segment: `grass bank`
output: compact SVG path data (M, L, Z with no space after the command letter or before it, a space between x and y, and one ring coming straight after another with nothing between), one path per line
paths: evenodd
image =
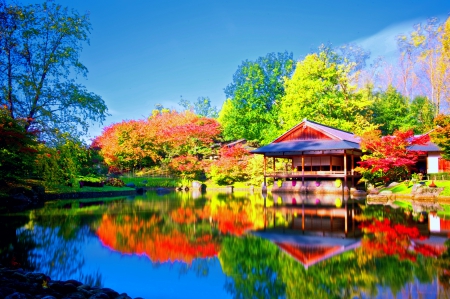
M91 187L85 186L81 188L77 185L72 187L63 185L58 185L44 186L43 182L38 180L27 179L22 181L11 183L5 184L0 187L0 197L7 197L16 189L25 189L31 191L33 187L44 187L46 194L65 194L70 193L93 192L104 192L127 191L134 190L134 188L122 187L105 186L101 187Z
M184 186L191 186L192 182L188 180L184 180L180 178L175 178L153 177L124 177L126 176L120 178L126 183L131 183L135 184L135 186L139 187L158 188L156 187L174 188ZM200 183L205 184L207 188L213 189L222 188L226 187L228 185L219 185L210 180L204 181L199 181ZM235 188L249 188L250 186L248 182L236 182L231 185Z
M177 178L154 177L129 177L123 176L125 177L119 177L126 183L124 184L133 183L135 186L140 187L156 188L158 187L171 188L175 188L181 186L186 186L190 185L187 181Z
M397 194L411 194L412 189L413 185L412 183L406 184L405 182L401 182L401 183L395 186L381 189L381 191L392 191L392 193ZM450 196L450 181L444 180L446 181L434 181L434 184L439 188L444 188L443 192L440 193L440 195L445 196ZM422 181L418 183L424 183L426 187L430 185L432 181L428 180L429 181Z

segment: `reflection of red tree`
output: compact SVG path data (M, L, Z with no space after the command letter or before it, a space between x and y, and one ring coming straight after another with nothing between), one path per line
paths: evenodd
M371 253L375 256L394 255L399 257L399 259L407 259L415 261L417 254L421 254L427 256L437 256L441 253L431 246L424 244L415 244L411 241L414 239L424 239L420 235L419 230L415 227L409 227L399 224L391 224L390 220L386 219L382 221L375 220L375 221L371 223L362 224L362 227L367 237L363 239L362 244L364 250Z
M171 212L170 215L173 221L180 224L188 224L196 222L197 218L196 214L196 210L189 208L183 208L181 207Z
M243 210L239 211L235 211L228 207L219 207L212 217L214 221L218 223L218 228L223 234L228 233L239 236L243 234L247 230L253 228L253 223L249 219L247 213Z
M108 215L104 215L101 223L97 231L97 234L104 245L110 248L126 254L131 254L146 255L154 262L167 262L182 261L190 264L196 258L204 258L216 256L220 246L214 241L210 235L193 236L189 236L175 229L168 233L163 233L157 225L160 221L160 217L154 216L149 219L141 219L136 216L131 217L127 216L123 217L120 221Z
M206 205L203 209L179 208L171 212L171 217L174 222L181 224L191 224L201 219L205 220L209 220L216 224L220 232L224 234L227 233L240 236L247 230L253 228L253 224L249 219L247 212L243 208L243 203L231 203L226 206L219 206L212 211L210 205Z

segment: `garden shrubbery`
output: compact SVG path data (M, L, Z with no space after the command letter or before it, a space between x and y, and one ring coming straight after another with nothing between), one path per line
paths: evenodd
M105 182L106 185L116 187L121 187L125 186L125 184L123 180L116 178L110 177L112 178L108 178Z

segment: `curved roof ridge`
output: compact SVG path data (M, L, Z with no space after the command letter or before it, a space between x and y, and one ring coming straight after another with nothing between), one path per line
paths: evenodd
M314 129L319 131L333 139L337 139L343 141L348 141L356 143L360 143L360 139L356 137L353 133L329 126L313 121L304 118L302 121L272 141L271 143L275 142L281 139L297 129L301 125L307 125Z

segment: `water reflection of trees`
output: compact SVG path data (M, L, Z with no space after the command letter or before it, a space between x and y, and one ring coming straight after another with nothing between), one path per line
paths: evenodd
M223 271L229 278L226 283L225 287L229 293L233 294L234 298L278 298L283 297L287 283L280 277L281 265L281 253L276 245L266 240L249 236L240 238L232 237L226 237L222 243L222 249L219 256Z
M83 273L83 267L85 263L84 256L81 252L83 244L89 234L90 228L86 226L79 228L75 234L71 234L69 239L61 232L59 228L45 227L37 225L33 225L32 227L28 226L18 230L18 236L27 236L31 235L37 247L29 253L28 260L32 267L38 271L47 274L54 280L62 280L68 277L79 280L87 284L100 286L102 278L99 272L88 274Z
M393 294L408 293L417 288L416 284L431 283L439 270L436 266L439 260L427 257L419 256L416 262L409 260L401 260L394 256L375 257L368 255L361 249L347 252L316 264L307 269L300 263L280 250L276 245L267 240L248 236L241 238L227 237L222 244L222 249L219 256L224 272L229 278L225 288L236 298L351 298L363 296L378 297L384 297L380 292L389 292Z
M181 206L175 207L165 213L157 211L150 213L137 213L131 209L123 210L120 214L115 212L114 208L110 209L103 215L102 220L96 232L103 244L122 253L146 255L154 262L162 263L167 262L181 261L190 264L196 259L216 256L220 247L220 234L242 235L248 228L253 228L252 216L252 206L247 204L249 199L233 197L230 201L227 195L219 195L200 205L191 200L181 202ZM208 272L204 268L200 272Z
M415 252L416 261L381 252L371 251L364 247L344 253L306 268L296 260L282 251L278 246L267 240L245 235L245 230L263 228L268 219L264 218L264 198L255 194L214 194L197 198L179 193L175 199L167 195L153 199L147 198L123 199L102 204L81 206L77 205L50 207L32 213L29 222L25 228L17 231L17 238L32 247L37 246L29 259L30 267L34 267L56 279L62 273L92 284L101 283L101 273L87 275L81 270L85 265L81 249L87 238L97 235L106 246L123 253L147 255L155 263L182 261L181 274L192 270L199 276L207 276L212 260L207 258L218 254L223 271L228 277L225 287L236 298L350 298L361 296L383 297L380 292L389 292L393 294L405 293L410 294L417 284L434 282L438 276L443 290L448 290L450 283L450 255L449 251L439 258L427 257ZM410 225L411 220L406 212L389 208L369 206L364 211L361 221L390 219L391 223ZM278 203L268 196L266 206ZM386 241L381 238L380 244Z
M183 261L190 264L196 258L205 258L214 256L218 253L219 246L218 242L213 239L213 235L200 232L189 234L185 233L175 225L166 222L157 213L144 218L142 214L136 215L109 215L105 214L96 233L104 245L123 253L142 255L146 255L154 262L162 263L167 262Z
M18 234L17 227L21 227L28 222L28 217L24 216L5 216L0 218L0 229L1 233L0 244L0 264L6 266L19 267L31 270L35 270L33 266L28 260L29 252L34 249L36 245L33 239L33 236L31 232Z

